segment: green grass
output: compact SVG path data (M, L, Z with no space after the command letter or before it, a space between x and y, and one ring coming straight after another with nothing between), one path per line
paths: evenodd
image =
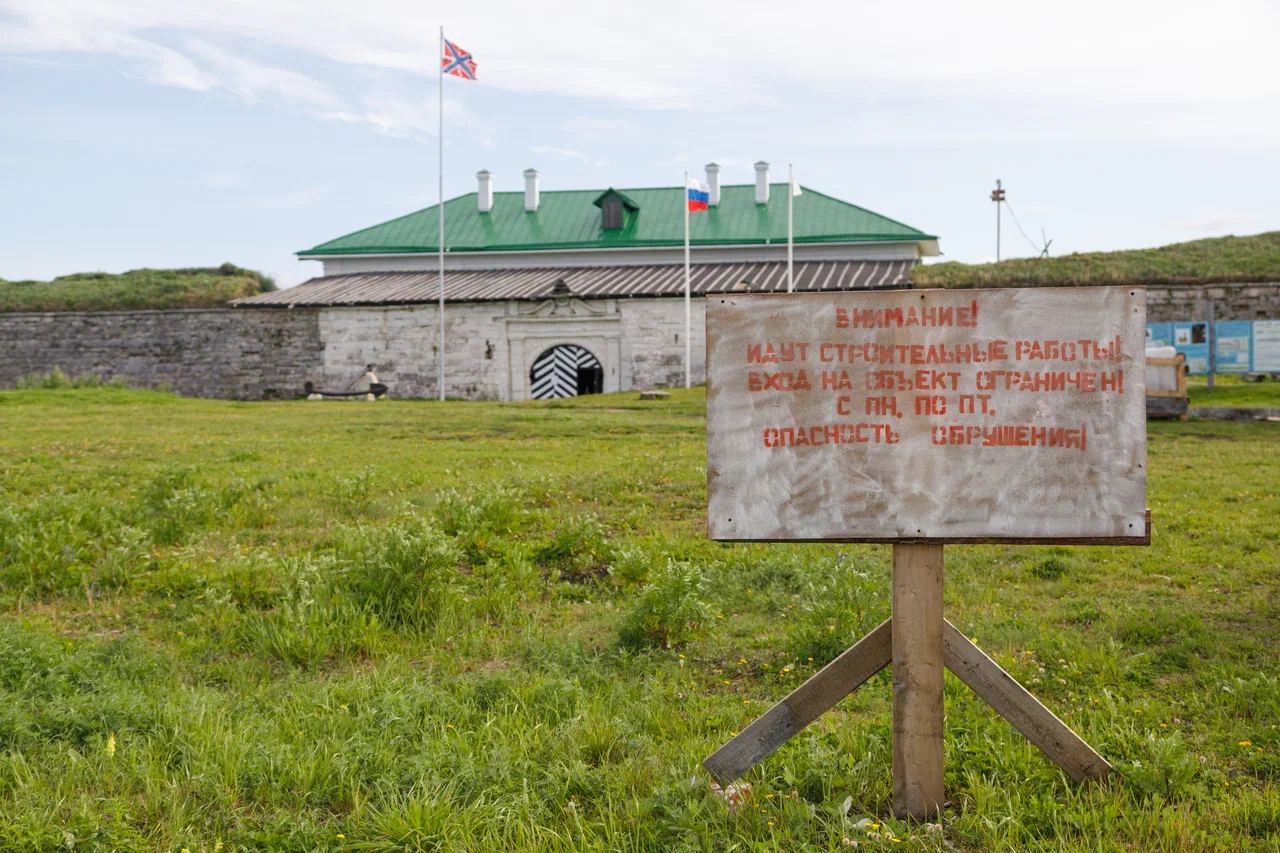
M60 277L50 281L0 281L0 312L75 311L93 311L222 307L229 300L277 289L270 277L228 263L216 268L171 269L167 270L147 269L132 270L121 274L81 273Z
M1215 378L1214 388L1208 388L1206 376L1188 376L1187 390L1191 406L1220 406L1280 408L1280 381L1268 378L1258 382L1248 381L1239 376L1218 374Z
M1115 764L1122 775L1105 785L1079 788L949 675L945 686L948 812L941 833L890 819L890 676L883 672L752 772L750 798L733 814L710 789L699 761L888 613L888 547L717 544L705 540L704 400L698 390L642 406L631 394L552 404L215 402L110 387L0 392L0 850L284 850L797 851L892 850L1274 850L1280 848L1280 557L1280 445L1273 425L1200 422L1151 424L1149 500L1156 530L1151 548L949 547L947 616Z
M1280 230L1250 236L1210 238L1149 249L1106 252L1076 253L1056 257L1015 259L987 264L941 263L918 266L912 272L913 283L919 287L986 287L1084 284L1155 284L1280 281Z

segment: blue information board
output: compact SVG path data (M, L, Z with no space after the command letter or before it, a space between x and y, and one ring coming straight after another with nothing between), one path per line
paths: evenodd
M1176 350L1184 355L1187 371L1191 374L1208 374L1209 363L1208 323L1203 321L1173 323L1173 344Z
M1216 356L1215 371L1225 373L1246 373L1252 369L1253 339L1253 323L1249 321L1220 321L1216 323L1215 334Z
M1146 323L1146 348L1158 347L1169 346L1173 344L1173 334L1172 323L1165 322L1161 323Z

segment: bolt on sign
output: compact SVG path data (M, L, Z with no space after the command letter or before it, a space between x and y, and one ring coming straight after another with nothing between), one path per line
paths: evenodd
M855 541L893 544L892 616L710 756L703 764L722 783L744 773L885 666L893 665L893 808L901 818L937 816L943 805L942 670L947 667L1078 782L1107 777L1111 766L942 616L943 543L1150 544L1150 523L1146 505L1145 289L1127 287L1060 288L718 295L706 299L708 534L721 541Z
M711 538L719 540L902 540L1054 539L1145 536L1145 291L1126 287L1092 287L731 296L711 296L707 310L708 522Z

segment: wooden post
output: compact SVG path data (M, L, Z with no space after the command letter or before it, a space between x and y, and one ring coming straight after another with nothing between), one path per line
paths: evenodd
M893 810L897 817L921 820L938 817L945 801L943 759L943 545L932 544L894 544L892 562L893 779Z

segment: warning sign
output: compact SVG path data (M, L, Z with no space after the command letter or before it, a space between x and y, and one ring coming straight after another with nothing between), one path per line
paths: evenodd
M709 532L720 540L933 540L1124 539L1145 537L1145 290L1131 287L1093 287L737 295L707 297Z

